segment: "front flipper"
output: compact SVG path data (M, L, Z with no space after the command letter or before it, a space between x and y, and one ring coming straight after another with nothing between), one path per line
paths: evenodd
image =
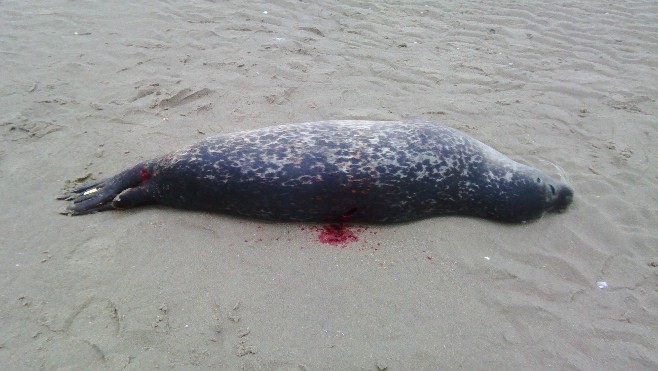
M114 176L95 183L87 184L77 188L68 194L58 197L59 200L73 201L67 208L65 213L72 215L81 215L104 211L116 208L125 208L149 202L150 198L146 192L136 192L136 190L145 189L145 183L150 178L149 166L145 162ZM123 202L118 196L123 194L130 195L127 199L131 202Z

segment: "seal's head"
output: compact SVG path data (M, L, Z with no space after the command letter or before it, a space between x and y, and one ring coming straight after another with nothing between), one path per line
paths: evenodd
M549 178L547 182L544 182L544 193L546 197L544 208L545 211L551 211L560 212L566 209L573 201L573 190L567 184L557 181L555 181Z
M520 171L510 172L497 176L495 180L490 182L491 186L485 188L485 195L484 199L488 205L484 209L487 216L504 222L523 222L539 218L546 212L560 212L566 209L573 201L573 189L565 183L555 180L542 171L528 167Z

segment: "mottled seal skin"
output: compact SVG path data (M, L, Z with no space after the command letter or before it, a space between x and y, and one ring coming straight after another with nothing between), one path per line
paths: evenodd
M553 179L540 170L515 162L488 146L457 130L429 121L410 120L403 121L327 121L279 126L211 137L181 150L139 164L111 178L79 188L60 198L72 201L67 210L69 214L78 215L113 209L123 209L145 204L160 204L183 209L212 211L272 220L322 222L353 221L380 223L404 222L439 215L454 214L478 216L506 222L520 222L539 218L544 212L562 210L572 202L573 192L569 186Z

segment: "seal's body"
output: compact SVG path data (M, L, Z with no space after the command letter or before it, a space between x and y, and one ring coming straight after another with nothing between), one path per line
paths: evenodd
M544 172L513 161L490 147L454 129L433 122L421 121L326 121L273 127L212 137L186 148L140 164L106 180L79 188L62 198L73 201L67 211L74 215L154 203L187 209L213 211L281 221L358 221L378 223L393 223L446 214L474 215L502 221L517 222L538 218L546 211L565 209L571 202L573 193L568 186L552 179Z

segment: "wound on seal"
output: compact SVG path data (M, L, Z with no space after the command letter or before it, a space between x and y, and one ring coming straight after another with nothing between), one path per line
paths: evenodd
M149 172L145 169L141 169L140 173L142 181L145 181L149 179L150 177L150 176Z
M355 206L351 208L341 216L342 221L346 221L352 218L352 217L358 210L358 206Z

